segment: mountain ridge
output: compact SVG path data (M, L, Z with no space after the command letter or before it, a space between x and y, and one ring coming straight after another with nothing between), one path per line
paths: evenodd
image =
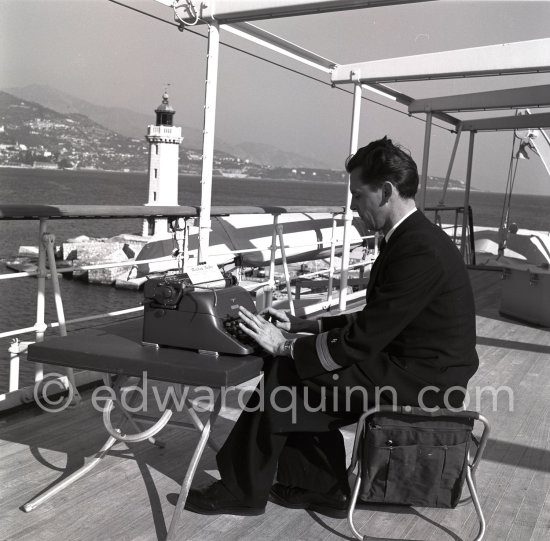
M135 139L143 140L147 126L154 123L154 116L152 111L150 116L127 108L104 106L92 103L60 90L46 85L33 84L22 87L12 87L3 89L3 91L25 100L33 102L62 114L83 114L91 120L121 135ZM270 167L321 167L327 169L332 168L323 161L280 149L270 144L246 141L233 144L216 137L216 150L229 154L243 160L247 159L251 162ZM184 139L181 147L192 150L202 150L202 129L181 125Z

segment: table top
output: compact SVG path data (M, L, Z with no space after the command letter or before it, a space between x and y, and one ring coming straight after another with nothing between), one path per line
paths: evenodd
M178 348L164 347L157 348L142 345L142 332L143 318L139 317L122 322L75 332L63 337L53 337L39 343L31 344L28 349L28 361L109 373L141 377L145 371L149 379L191 385L203 385L217 388L237 385L259 375L263 365L263 358L257 355L238 356L230 355L215 356Z

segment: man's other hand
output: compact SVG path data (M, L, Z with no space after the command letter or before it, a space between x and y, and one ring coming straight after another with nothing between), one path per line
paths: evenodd
M239 326L246 334L252 338L265 350L274 355L280 355L283 351L283 347L286 339L281 330L273 324L266 320L261 314L255 315L240 305L239 310L239 315L241 319ZM284 315L284 312L276 311L280 313Z
M281 310L278 310L272 307L268 307L258 314L268 321L270 321L278 328L286 331L290 331L291 325L290 317L294 317Z

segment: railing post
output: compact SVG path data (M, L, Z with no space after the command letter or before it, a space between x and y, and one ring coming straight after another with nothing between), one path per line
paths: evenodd
M41 218L39 228L39 238L38 247L39 251L37 277L37 296L35 329L36 333L36 342L43 341L45 332L47 328L45 321L45 300L46 268L46 248L42 240L47 230L47 218ZM35 363L35 383L43 380L43 363Z
M283 231L283 226L278 224L277 229L277 234L278 234L281 253L283 268L285 279L287 291L287 295L289 302L290 313L295 316L295 310L292 295L290 277L287 262L284 242Z
M333 215L332 223L331 240L331 246L330 253L328 282L327 293L327 301L331 300L332 294L333 285L334 269L335 249L336 243L336 215Z
M265 299L265 306L268 307L272 305L273 293L275 289L275 267L277 236L278 221L279 215L275 214L273 217L273 224L272 237L270 251L270 259L269 282L268 286L264 290L266 298Z
M45 232L42 237L42 241L46 248L46 250L52 283L57 316L59 325L60 335L67 336L66 323L62 299L55 259L54 248L55 234ZM77 388L74 376L74 372L72 368L67 367L65 370L68 378L68 384L71 388L73 392L72 404L76 404L80 402L81 398Z
M182 270L184 273L189 263L189 243L190 227L194 225L196 219L192 218L184 218L184 234L182 252L183 250L183 266Z
M168 221L173 240L176 242L177 248L176 261L177 267L180 272L184 272L185 270L187 259L187 248L186 244L187 230L187 218L170 218ZM171 254L174 255L174 250Z
M20 342L17 338L12 341L9 348L10 358L10 364L9 381L8 392L16 391L19 387L20 356Z
M472 208L469 204L467 211L468 210L469 235L469 237L471 256L470 263L475 266L476 265L475 246L475 236L473 218L473 213Z
M55 235L51 233L43 233L42 241L46 249L47 260L53 287L56 310L59 325L60 335L65 336L67 335L65 318L63 304L62 302L60 288L55 259L54 249Z

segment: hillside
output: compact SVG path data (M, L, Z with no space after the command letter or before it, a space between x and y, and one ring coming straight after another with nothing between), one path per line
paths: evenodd
M69 167L76 166L84 168L146 170L148 146L144 139L131 139L106 128L81 113L60 113L31 101L26 101L0 90L0 144L2 148L1 161L6 164L61 163Z
M76 113L70 103L65 104L66 112L61 113L32 101L25 100L0 90L0 165L46 167L78 168L127 171L147 171L149 147L145 137L130 138L105 127L81 113ZM217 148L214 159L214 170L216 175L229 176L233 175L272 178L273 167L264 165L268 160L266 156L274 156L278 162L292 166L278 168L281 178L326 179L340 178L342 172L301 167L298 174L294 164L301 158L297 155L280 154L257 146L250 151L241 150L242 159ZM179 168L182 173L201 174L201 152L181 144ZM259 155L258 162L254 162L254 155Z
M141 113L126 108L101 106L87 101L54 88L42 85L29 85L29 86L4 89L7 93L58 112L63 115L81 114L98 124L114 132L130 138L143 139L147 125L154 123L154 107L159 104L151 104L150 114ZM330 168L330 166L321 160L302 156L298 154L282 150L272 145L254 142L240 142L233 144L216 137L216 151L223 153L267 167L293 167ZM184 125L178 122L176 113L176 125L181 126L184 138L182 148L192 150L202 150L202 129Z

